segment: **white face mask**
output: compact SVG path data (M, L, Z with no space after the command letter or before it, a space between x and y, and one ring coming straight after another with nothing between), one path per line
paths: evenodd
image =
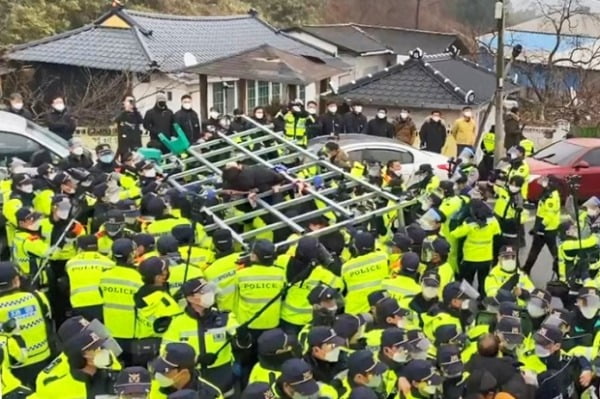
M397 363L401 363L402 364L407 362L408 360L408 355L406 351L402 350L398 351L393 354L392 360Z
M336 113L337 111L337 106L330 106L329 108L328 106L328 111L332 113Z
M509 191L512 193L517 193L521 191L520 187L516 186L511 186L513 185L509 186Z
M308 109L307 107L307 112L312 115L316 114L316 109L313 107L309 107Z
M536 318L543 317L541 316L545 315L545 310L542 308L534 304L528 302L527 306L527 310L531 317Z
M11 105L13 109L18 111L22 109L23 107L23 103L14 103Z
M463 114L465 118L471 118L472 116L472 112L470 111L465 111Z
M544 188L548 187L548 181L546 180L542 180L544 181L541 181L540 185Z
M190 110L192 108L192 104L190 103L183 103L182 106L182 108L186 110Z
M468 310L470 305L470 300L468 299L466 299L462 301L461 305L461 309L464 310Z
M69 217L70 211L68 210L58 210L57 213L57 217L62 220L67 220Z
M500 262L501 267L503 271L510 273L514 272L516 268L516 259L502 259Z
M330 313L335 314L337 313L338 308L337 306L333 306L333 307L326 308Z
M579 306L580 311L585 318L588 319L592 319L596 316L598 312L598 308L597 307L583 306Z
M341 350L341 348L337 347L331 351L327 353L326 354L324 360L327 362L334 363L338 361L340 356Z
M408 117L408 113L400 113L400 117L403 119L409 118Z
M156 177L157 173L155 169L148 169L143 171L143 176L148 178L152 178Z
M377 118L382 119L386 118L386 113L382 112L378 112L377 114Z
M214 111L213 111L209 113L210 118L215 119L217 119L219 115L219 113Z
M174 384L174 380L161 373L155 373L154 378L156 380L160 387L165 388L170 387Z
M215 293L211 292L208 293L202 294L201 295L201 301L202 305L200 305L204 308L209 308L214 305L215 301Z
M25 193L29 194L33 192L33 185L29 184L21 186L20 191L24 192Z
M34 221L30 227L31 231L38 231L40 229L41 225L41 220L36 220L35 223Z
M77 156L79 156L83 155L84 151L83 147L76 147L72 149L72 153Z
M95 367L103 369L107 368L111 365L112 361L111 356L111 352L107 349L101 349L95 354L93 359L93 363Z
M393 170L392 173L396 176L400 176L402 175L402 171L400 170Z
M440 117L438 116L432 116L431 118L434 122L438 122L440 121Z
M599 215L600 213L600 209L598 208L589 208L587 211L588 215L592 217L595 217Z
M550 349L548 349L541 345L537 344L535 346L535 355L541 358L546 358L550 356L552 354Z
M406 324L406 319L404 318L402 318L396 322L396 326L399 328L405 328Z
M439 289L435 287L424 287L422 291L422 294L425 299L430 300L437 297Z
M56 177L57 173L55 172L51 172L53 173L48 174L47 178L49 179L47 180L52 180Z
M425 201L421 203L421 210L423 211L427 211L431 208L432 204L428 201Z
M60 112L64 111L65 107L65 105L61 103L53 105L53 107L56 111Z
M362 106L355 106L354 108L354 112L358 114L361 113L362 113L362 108L363 110Z
M255 113L255 118L258 119L262 119L264 116L264 114L259 112Z

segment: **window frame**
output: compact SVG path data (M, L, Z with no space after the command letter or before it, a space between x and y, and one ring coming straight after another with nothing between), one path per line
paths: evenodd
M13 136L18 138L26 142L28 141L35 144L37 147L36 149L30 152L28 159L22 159L26 162L30 162L33 155L37 152L41 150L46 150L50 152L53 158L61 159L61 157L49 148L45 146L39 141L29 136L13 132L2 130L0 128L0 148L4 149L13 148L27 148L27 146L6 147L3 142L2 137L7 136ZM17 156L23 158L20 153L11 152L13 153L6 154L6 163L8 164L10 158ZM4 162L5 155L1 149L0 152L0 162Z
M373 147L368 147L363 150L363 159L367 159L366 155L370 155L371 152L378 151L383 151L393 153L396 155L393 159L389 159L381 157L382 156L371 157L369 158L380 162L382 165L386 165L389 161L394 160L399 160L402 165L409 165L415 163L415 158L413 154L409 151L394 148L394 147L389 148ZM399 154L403 154L410 158L410 162L405 162L405 159Z

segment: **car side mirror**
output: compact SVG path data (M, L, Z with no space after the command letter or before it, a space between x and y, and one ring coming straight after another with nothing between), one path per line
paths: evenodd
M586 169L590 167L589 163L586 161L582 160L580 161L579 161L575 164L573 166L574 169L577 170L582 169Z

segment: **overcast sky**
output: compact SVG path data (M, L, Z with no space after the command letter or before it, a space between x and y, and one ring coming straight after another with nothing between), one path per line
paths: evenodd
M526 9L533 5L536 6L540 3L536 0L511 0L511 5L516 9ZM600 12L600 0L581 0L582 4L589 6L592 10ZM544 2L558 4L562 4L565 0L544 0Z

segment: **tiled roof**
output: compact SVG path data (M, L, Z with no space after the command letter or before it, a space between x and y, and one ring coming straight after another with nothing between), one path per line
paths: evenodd
M344 65L340 60L296 40L283 33L276 30L258 18L255 14L221 17L191 17L149 13L121 9L112 11L93 23L82 28L16 47L7 55L9 59L28 62L38 62L64 64L103 69L142 71L148 70L152 66L166 72L178 71L184 68L183 55L188 52L194 55L200 64L241 52L267 43L274 47L297 54L317 57L328 63L339 66ZM115 14L129 24L131 28L116 28L103 26L102 22Z
M299 85L303 85L319 81L339 74L344 71L322 63L315 62L311 59L278 49L268 45L263 45L256 48L242 52L236 55L226 57L192 67L185 71L212 76L233 76L250 80L268 81Z
M425 53L432 54L443 52L449 47L454 44L465 52L466 48L457 35L450 33L435 32L419 30L348 23L349 24L315 25L308 25L289 29L289 31L299 30L310 34L336 46L341 50L349 51L358 54L388 50L395 53L404 55L419 46Z
M407 61L338 88L337 96L346 99L359 100L367 104L382 106L426 108L461 108L467 105L479 105L489 102L494 94L495 86L495 77L494 73L478 65L459 57L448 54L442 54L431 56L426 56L421 59L412 58ZM508 83L506 90L513 91L518 88Z

